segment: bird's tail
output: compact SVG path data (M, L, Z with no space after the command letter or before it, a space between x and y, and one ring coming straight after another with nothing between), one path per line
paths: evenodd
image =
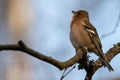
M101 50L99 50L99 54L98 54L101 59L104 63L106 67L107 67L110 72L113 71L114 71L114 70L110 64L109 63L106 57Z

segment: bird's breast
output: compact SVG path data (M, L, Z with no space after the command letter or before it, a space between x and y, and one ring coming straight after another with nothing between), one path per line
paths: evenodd
M88 49L92 47L93 47L93 45L87 32L84 28L82 24L80 23L74 23L70 26L72 26L70 32L70 38L71 42L76 49L80 48L81 47L87 47Z

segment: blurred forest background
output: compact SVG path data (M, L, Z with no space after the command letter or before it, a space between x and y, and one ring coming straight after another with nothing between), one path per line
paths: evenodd
M91 22L96 28L101 38L102 35L111 32L114 28L118 20L119 15L120 11L120 0L58 0L6 0L0 0L0 44L13 44L18 42L16 41L22 40L30 47L44 54L52 57L58 60L63 61L67 60L73 56L74 56L75 52L74 48L71 44L69 39L70 23L73 15L71 11L74 10L79 10L83 9L88 11L90 16L90 20ZM39 60L26 54L21 52L9 51L2 51L4 52L0 52L0 80L59 80L63 71L59 71L58 69L53 66L49 64ZM120 68L119 70L120 64L120 55L118 55L109 63L113 66L114 70L115 71L110 73L106 68L100 68L93 77L93 80L120 80ZM115 44L115 43L120 42L120 23L115 33L103 39L102 40L103 48L104 52L105 52ZM86 74L84 70L80 70L80 71L76 68L63 80L83 80ZM96 57L97 56L91 55L93 59L96 58Z

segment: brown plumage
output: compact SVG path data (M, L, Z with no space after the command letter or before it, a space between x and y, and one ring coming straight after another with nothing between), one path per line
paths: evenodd
M90 52L94 52L97 56L99 56L104 63L106 67L107 67L109 71L113 71L113 69L107 60L102 50L102 45L99 37L96 30L93 25L89 22L89 17L87 11L83 10L78 10L80 11L75 11L77 12L73 11L73 13L74 13L71 24L70 37L71 42L76 50L77 52L77 49L82 48L80 47L87 49L89 53Z

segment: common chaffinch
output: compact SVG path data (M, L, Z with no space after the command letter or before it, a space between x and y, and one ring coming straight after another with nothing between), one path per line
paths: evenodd
M88 12L84 10L81 10L77 11L72 11L74 15L73 16L70 28L70 39L72 44L76 50L76 52L79 48L83 48L85 49L89 52L93 52L94 53L98 56L99 56L101 60L102 60L104 64L108 69L109 71L113 71L113 69L106 58L106 57L103 52L102 47L102 45L100 39L96 30L94 26L90 23L89 18Z

